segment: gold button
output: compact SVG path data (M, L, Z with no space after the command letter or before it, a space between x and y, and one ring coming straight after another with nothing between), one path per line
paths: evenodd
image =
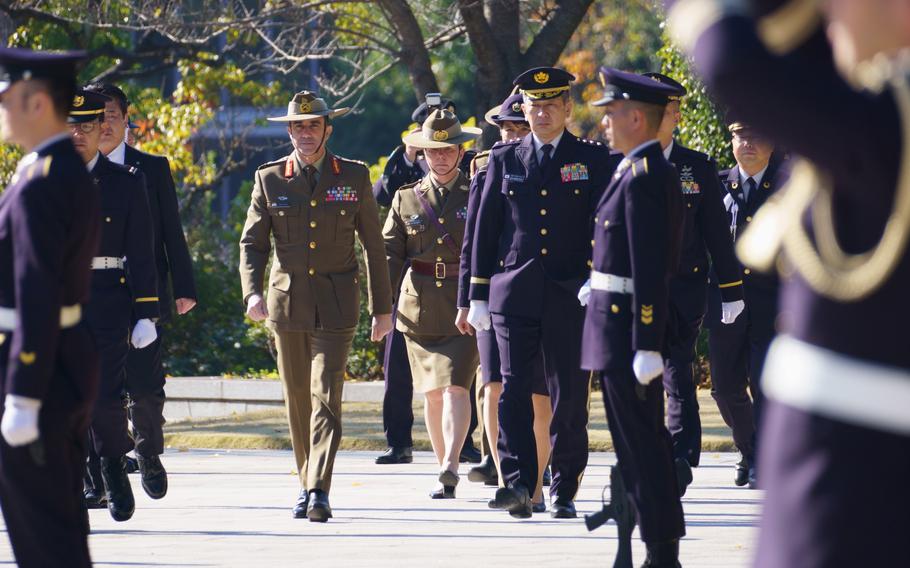
M751 274L751 270L747 268L744 271L745 274L747 275Z
M317 244L316 242L310 242L309 244L309 248L314 249L316 248Z
M308 274L311 276L315 275L315 270L312 268L311 267L308 271Z
M445 219L440 217L439 219L439 223L444 224L445 220Z
M502 267L504 267L504 262L505 261L501 260L500 259L499 264Z
M540 211L540 215L543 216L545 216L547 213L546 209L541 209Z
M604 227L608 227L610 223L610 221L609 220L605 220L604 225Z
M436 262L442 262L442 257L438 257L440 256L436 257Z
M575 189L574 192L576 195L580 195L581 191L580 189Z
M593 264L591 260L586 261L587 267L591 268Z
M437 238L436 240L437 244L443 244L443 242L444 242L442 238Z
M311 200L310 202L310 206L312 207L316 207L317 205L317 201L315 200Z
M345 209L341 209L340 211L340 215L344 216L346 215L346 211Z
M616 304L612 304L611 307L611 312L615 314L618 313L619 313L620 309L619 308Z
M548 232L546 228L543 228L539 230L541 235L545 236L549 233Z
M514 196L514 191L511 190L508 192L509 196Z
M548 190L546 189L542 189L540 193L541 196L547 196L548 194Z
M598 217L595 216L594 218L594 222L596 223L600 222L599 221Z
M0 334L0 346L2 346L6 339L6 335L1 333Z
M691 202L690 204L689 202L687 205L688 208L691 208L692 206Z
M593 239L590 241L591 243L592 248L595 244L595 240Z
M752 221L752 217L751 216L747 216L746 219L747 222L751 222Z
M442 281L438 281L437 279L436 283L435 283L437 288L441 288L443 285Z
M121 284L125 284L126 282L126 281L125 277L121 277L119 280Z
M284 211L280 211L279 214L279 216L285 216L285 212Z
M699 266L698 268L697 266L693 268L693 272L695 273L699 272Z
M111 217L106 217L105 221L108 223L110 223L112 221Z
M541 255L547 255L548 253L547 249L546 248L542 248L544 249L541 249Z
M317 222L315 221L310 221L309 225L310 225L311 228L316 228L317 226Z

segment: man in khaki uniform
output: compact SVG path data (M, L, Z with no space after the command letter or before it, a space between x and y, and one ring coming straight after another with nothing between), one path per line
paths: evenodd
M365 252L373 341L380 341L392 328L390 281L376 203L372 193L368 170L362 163L339 158L324 148L333 130L331 119L349 112L347 108L331 109L311 91L298 92L289 104L287 115L268 120L286 122L294 153L257 169L247 218L240 244L240 271L247 314L254 321L268 320L277 344L279 373L283 382L291 436L302 489L293 509L294 517L323 523L332 516L328 500L334 459L341 437L341 401L346 362L359 316L358 264L355 256L354 237L356 231ZM263 280L270 253L270 236L275 242L267 301L263 299Z

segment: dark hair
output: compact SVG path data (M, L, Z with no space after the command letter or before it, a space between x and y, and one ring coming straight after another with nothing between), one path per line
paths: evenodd
M119 106L124 116L126 116L130 102L125 93L117 86L109 83L98 82L89 84L84 87L85 90L102 94L112 98Z
M46 78L37 78L25 82L27 90L27 94L32 94L40 90L47 94L51 100L55 115L59 118L66 120L68 116L72 104L76 89L75 81L70 77L48 77Z
M659 130L665 111L666 105L647 103L639 101L629 101L633 104L631 106L642 113L649 128L655 130Z

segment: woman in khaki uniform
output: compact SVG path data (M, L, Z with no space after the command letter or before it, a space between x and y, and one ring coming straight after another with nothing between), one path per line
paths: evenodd
M435 499L454 498L458 477L459 454L469 426L471 412L469 390L475 377L478 361L476 342L471 336L462 334L456 326L459 260L467 213L468 180L458 167L464 152L462 144L477 138L482 131L462 126L453 113L442 109L432 112L420 130L404 137L404 143L423 149L430 171L420 182L404 186L395 194L384 229L385 246L391 274L400 274L405 261L410 259L410 268L402 278L396 328L404 333L415 390L424 393L426 426L440 467L439 484L429 495Z

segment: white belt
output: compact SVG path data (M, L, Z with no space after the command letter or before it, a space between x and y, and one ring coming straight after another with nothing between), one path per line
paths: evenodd
M92 260L91 267L93 270L116 269L124 269L125 265L125 262L123 258L111 257L93 257Z
M906 436L910 434L910 371L853 358L783 335L775 339L769 350L762 377L762 388L769 398L790 406L837 420Z
M634 290L633 285L633 279L600 272L593 270L591 272L591 289L626 294L632 294Z
M62 307L60 311L60 328L64 329L72 327L76 325L81 321L82 311L81 305L77 304L75 305ZM5 331L15 331L17 327L18 319L16 310L12 308L0 307L0 330Z

